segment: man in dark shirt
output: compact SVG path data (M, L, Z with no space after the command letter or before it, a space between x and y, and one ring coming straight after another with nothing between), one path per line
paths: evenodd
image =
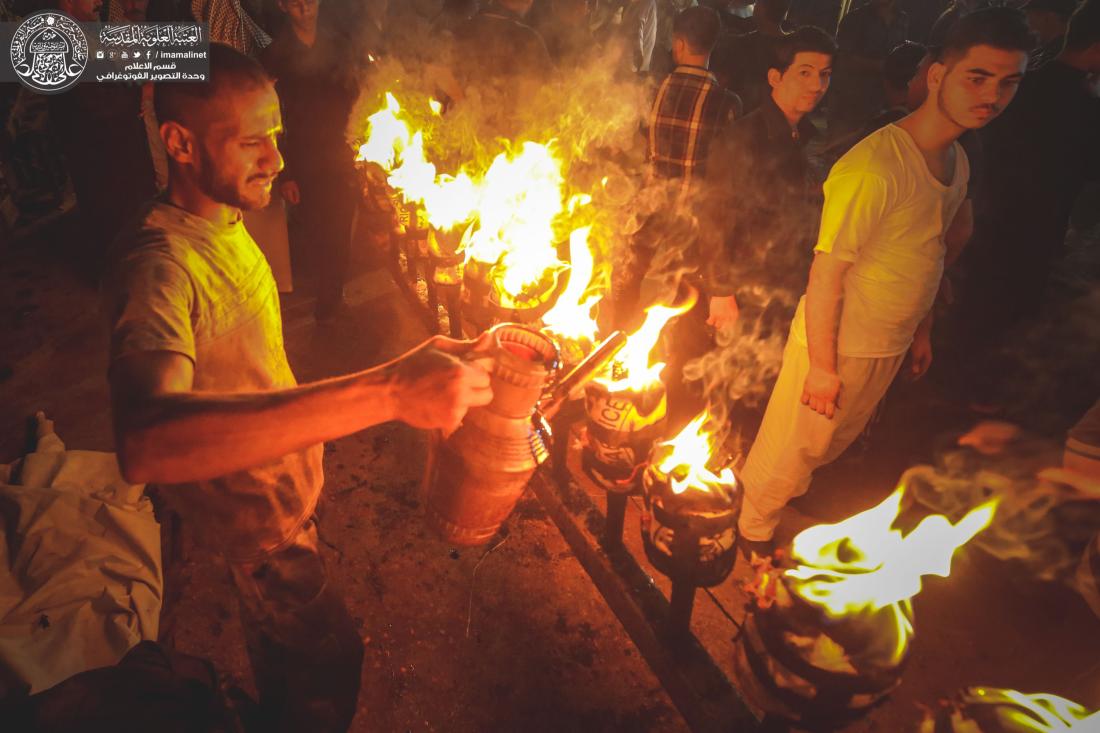
M137 213L143 203L156 193L155 175L144 124L141 115L141 86L121 83L80 84L61 94L49 95L50 122L64 158L76 197L85 245L76 253L83 272L98 276L109 244L119 232L127 219ZM98 0L61 0L56 7L79 22L98 22L102 3Z
M897 9L895 0L873 0L869 3L847 14L840 23L837 36L838 51L835 78L829 100L829 134L831 139L838 139L860 128L882 109L885 101L882 77L885 62L891 50L905 40L905 16Z
M457 87L451 96L457 99L464 97L475 97L482 119L482 132L511 139L520 133L517 113L544 90L553 73L553 63L542 37L524 20L533 4L533 0L495 0L468 21L456 27L454 53Z
M495 0L456 30L468 82L490 78L525 76L540 80L546 80L553 66L544 40L524 19L533 4L533 0Z
M588 24L591 7L591 0L550 0L550 12L543 23L539 25L539 31L543 36L552 59L558 68L564 70L577 69L584 61L596 44Z
M356 199L353 151L345 141L345 128L358 91L349 69L349 60L339 55L343 45L332 40L326 28L318 23L319 0L280 0L279 6L286 15L286 23L274 42L264 51L261 62L274 79L285 119L286 139L283 147L286 166L280 179L280 191L287 202L298 207L294 230L298 252L311 254L317 271L317 294L316 317L320 323L336 317L343 306L343 288L349 261L350 233Z
M1052 267L1063 251L1072 205L1086 182L1100 177L1100 101L1087 91L1088 76L1100 73L1100 0L1086 0L1071 19L1064 50L1057 58L1025 78L1013 105L983 131L984 163L983 198L977 210L975 238L964 259L968 275L964 293L968 306L962 311L972 318L973 335L988 344L1009 338L1022 320L1039 312Z
M713 280L732 290L761 285L790 285L796 289L804 283L815 228L821 212L805 148L816 132L808 117L828 89L836 46L832 38L822 30L804 25L777 44L775 58L766 74L771 93L756 110L733 124L728 134L712 145L708 169L710 221L719 240L711 248L716 264Z

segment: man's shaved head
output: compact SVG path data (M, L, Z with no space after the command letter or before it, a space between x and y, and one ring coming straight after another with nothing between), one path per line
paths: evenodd
M258 62L224 44L211 43L209 54L209 80L204 83L159 83L155 85L154 106L159 123L174 122L200 134L216 119L228 100L243 92L249 92L272 85L273 81Z
M261 208L269 203L271 185L284 166L276 141L282 129L279 101L272 81L257 62L224 45L210 44L210 78L206 83L157 84L154 102L169 163L169 190L177 193L186 190L192 198L245 210Z

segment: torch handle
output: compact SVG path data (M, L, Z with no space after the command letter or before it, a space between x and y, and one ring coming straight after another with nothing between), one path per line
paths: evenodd
M588 382L607 367L622 348L626 345L627 335L622 331L615 331L566 375L539 405L539 412L547 419L552 418L570 398Z

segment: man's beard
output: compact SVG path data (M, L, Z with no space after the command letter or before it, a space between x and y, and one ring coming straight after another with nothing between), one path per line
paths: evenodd
M204 193L216 202L244 210L253 210L265 208L270 201L270 191L259 200L247 198L234 179L219 176L216 167L208 156L204 156L204 163L200 177L200 184Z

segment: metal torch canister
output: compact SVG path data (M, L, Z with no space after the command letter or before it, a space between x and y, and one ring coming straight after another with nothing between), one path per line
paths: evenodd
M585 438L581 454L581 468L593 482L608 493L604 532L602 542L609 549L621 545L628 496L640 491L642 471L655 442L663 433L666 424L667 404L664 386L659 382L642 391L626 390L610 391L603 382L592 382L585 389Z
M717 484L705 490L689 487L679 495L672 489L672 477L651 463L642 474L646 512L642 518L642 538L646 555L652 565L672 580L672 595L670 599L670 629L677 633L688 631L696 588L717 586L729 576L736 558L736 527L742 495L735 485Z
M582 453L582 469L596 484L607 491L619 493L633 493L641 488L641 472L657 439L662 436L666 424L667 402L664 386L658 382L643 391L624 390L611 392L603 382L595 381L588 384L585 390L586 438Z
M556 368L558 353L553 342L541 333L515 324L501 324L489 330L494 338L491 383L493 398L489 405L470 409L459 428L445 440L433 441L425 478L427 520L448 541L458 545L474 546L488 542L511 512L534 471L549 454L547 440L535 418L536 405Z
M897 620L883 616L895 612L889 607L833 619L820 607L805 600L791 590L790 582L777 572L774 602L763 608L754 608L747 616L737 640L734 666L740 689L748 702L760 712L796 723L834 725L857 718L897 687L908 656L908 644L900 655L896 654L894 638L883 635L882 630L897 626ZM912 624L912 608L907 601L899 604L906 623Z

